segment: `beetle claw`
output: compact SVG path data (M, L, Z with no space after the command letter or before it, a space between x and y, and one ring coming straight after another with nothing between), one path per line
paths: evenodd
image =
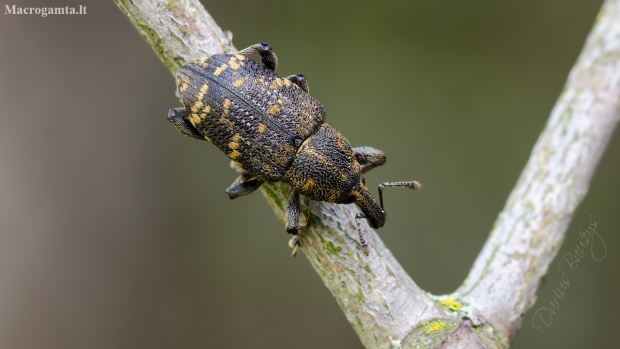
M301 242L301 238L299 235L295 235L294 237L289 240L289 248L290 246L293 250L291 254L291 257L296 257L298 252L299 247L303 246L302 245Z
M308 224L309 219L310 218L306 217L304 225L300 226L297 230L297 234L293 235L293 236L289 241L289 247L293 249L292 254L291 252L291 257L296 257L298 253L299 248L303 246L301 240L303 236L307 233L309 225Z

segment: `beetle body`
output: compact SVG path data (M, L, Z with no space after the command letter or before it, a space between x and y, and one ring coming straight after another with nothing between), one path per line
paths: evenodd
M286 78L275 73L277 58L269 46L263 43L249 47L238 54L220 54L205 58L192 60L178 71L176 82L185 107L170 110L168 118L179 131L191 137L209 141L228 156L244 172L227 190L231 199L254 192L265 181L284 181L291 185L293 192L287 206L287 232L294 234L300 231L299 220L300 208L299 195L303 195L312 200L342 203L356 203L364 211L356 216L363 252L368 255L368 248L363 239L359 219L365 218L373 228L384 226L386 214L374 200L364 185L363 173L385 162L385 155L380 151L368 147L352 148L342 134L325 123L325 112L321 104L309 95L307 83L302 75L293 75ZM383 183L383 186L403 186L418 189L417 182ZM261 55L262 65L248 58L257 53Z
M280 76L273 71L241 55L220 54L209 57L206 61L198 60L191 61L181 69L177 75L177 83L185 106L189 107L190 117L189 121L196 130L245 170L266 181L280 181L293 161L299 144L315 132L325 119L325 112L320 103L299 88L288 79Z

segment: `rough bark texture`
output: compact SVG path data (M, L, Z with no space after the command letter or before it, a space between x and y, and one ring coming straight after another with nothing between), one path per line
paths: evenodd
M366 348L482 348L507 348L514 339L526 312L534 303L538 286L559 249L568 225L577 207L585 195L594 171L618 121L618 97L620 93L620 14L620 0L607 0L597 22L557 104L531 155L530 159L466 281L453 295L436 297L421 290L405 272L373 230L364 225L371 252L366 258L361 251L353 218L358 209L353 205L341 205L313 202L303 207L304 215L310 219L310 229L304 238L302 250L334 296ZM198 1L186 0L163 2L152 0L115 0L118 5L173 74L188 59L236 50L230 41L231 36L220 29ZM284 207L291 190L287 185L266 183L260 188L280 219L284 222Z

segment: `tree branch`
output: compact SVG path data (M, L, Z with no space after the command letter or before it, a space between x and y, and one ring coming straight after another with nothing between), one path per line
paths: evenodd
M528 162L497 220L489 238L459 292L465 295L463 299L477 309L482 317L496 325L512 341L518 332L525 314L535 302L537 290L542 283L549 266L559 250L569 224L577 208L587 193L591 179L619 121L620 71L620 0L607 0L600 12L583 50L571 72L562 94L554 107L547 124L533 149Z
M434 297L421 290L406 273L372 229L364 227L371 250L369 258L364 256L359 246L354 216L357 211L353 205L341 205L318 202L304 203L303 211L311 223L302 250L334 296L366 348L452 347L457 344L463 348L508 347L520 327L524 314L533 304L537 287L558 250L573 213L585 195L592 175L618 121L617 102L620 86L619 43L613 39L620 34L620 28L611 25L620 20L620 0L608 0L562 95L533 151L529 161L464 285L452 296ZM154 0L114 0L174 75L183 63L193 58L227 52L235 52L228 35L221 30L197 0L184 0L164 3ZM265 183L260 189L280 219L284 222L284 209L291 187L282 183Z

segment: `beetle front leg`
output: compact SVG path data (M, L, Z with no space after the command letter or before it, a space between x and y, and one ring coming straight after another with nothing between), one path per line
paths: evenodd
M307 220L305 226L300 226L299 221L300 216L301 212L300 195L297 191L293 191L288 201L285 209L286 217L286 229L288 233L294 235L289 242L289 246L293 249L291 256L296 257L298 250L302 245L301 240L301 236L306 232L307 228Z
M352 149L355 155L358 162L361 166L361 172L365 173L376 167L383 165L386 161L386 156L384 152L380 150L370 147L363 146Z
M167 115L167 119L171 122L176 129L183 134L190 137L201 140L206 140L185 117L189 114L185 108L173 108L175 109L170 109Z
M286 213L286 231L290 234L297 235L300 229L299 223L299 219L301 212L300 195L297 191L293 191L286 205L285 211Z
M244 171L233 183L230 187L226 189L226 193L228 194L230 199L234 199L238 197L247 195L253 192L261 186L265 182L261 179L257 178L249 179L253 176L249 173Z
M238 53L249 58L254 55L258 53L261 57L261 61L265 67L275 72L277 66L278 60L276 55L273 51L271 46L265 42L253 45L241 51Z

